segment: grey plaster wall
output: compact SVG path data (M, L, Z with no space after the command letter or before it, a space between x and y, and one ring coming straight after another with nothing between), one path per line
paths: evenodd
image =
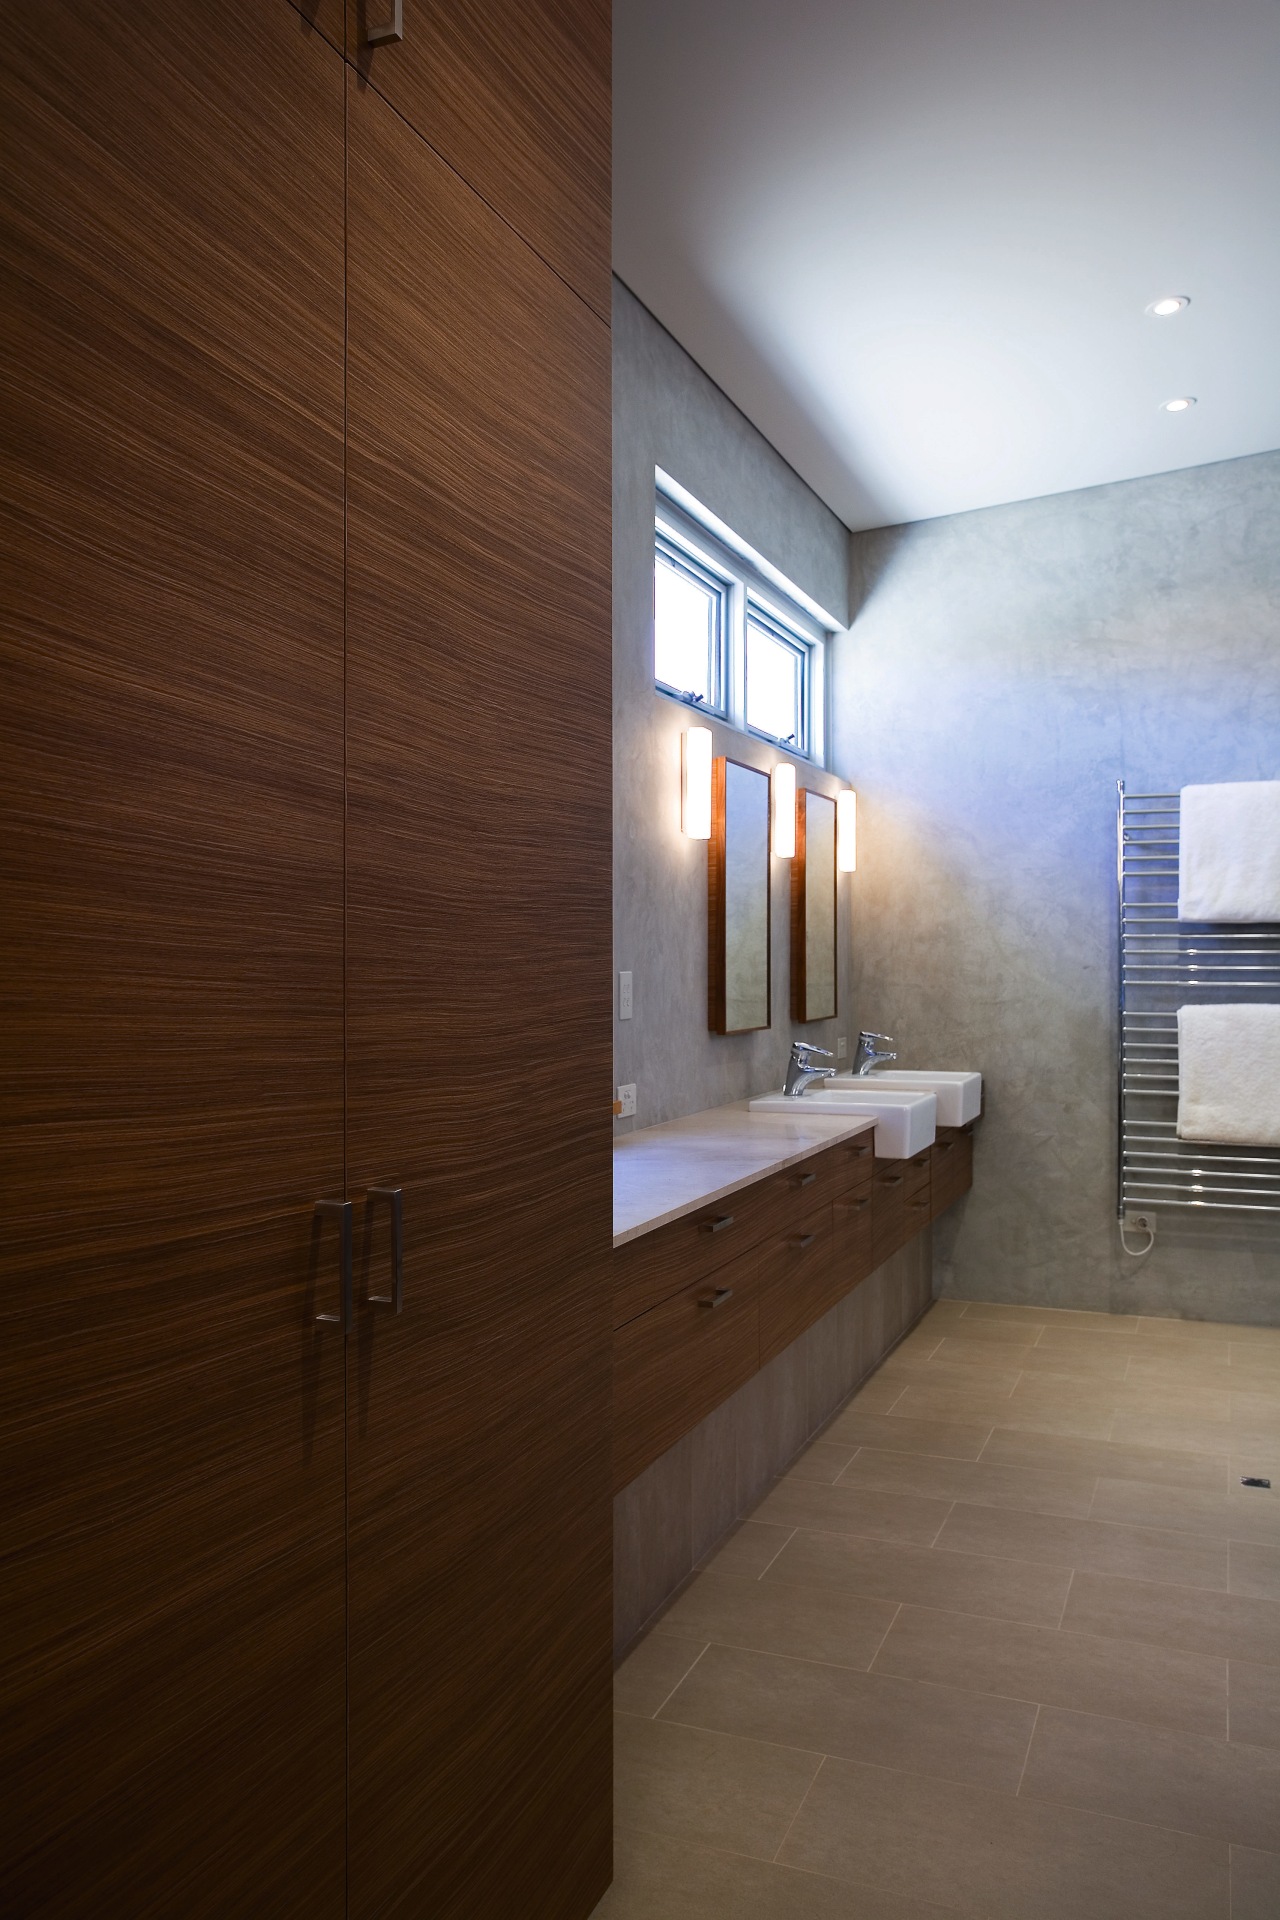
M1280 453L1266 455L852 537L853 630L836 663L837 754L860 794L860 869L855 881L855 1003L861 1022L897 1035L903 1065L982 1068L988 1108L978 1136L975 1191L938 1223L939 1289L964 1297L1280 1324L1280 1225L1242 1215L1161 1215L1156 1250L1143 1260L1122 1253L1114 1216L1115 781L1162 792L1191 782L1280 777Z
M714 1036L707 1027L706 847L679 831L680 738L690 711L654 690L652 660L653 503L655 467L667 472L836 618L847 619L848 537L846 529L626 288L614 282L614 562L615 968L634 973L634 1016L615 1023L615 1080L638 1085L637 1118L616 1123L620 1133L780 1086L793 1035L830 1047L848 1019L793 1028L789 1015L789 862L772 863L772 1027L747 1036ZM715 751L767 769L780 755L730 728L715 726ZM842 882L841 1015L849 1004L848 882ZM802 771L802 782L832 793L844 783L828 771Z

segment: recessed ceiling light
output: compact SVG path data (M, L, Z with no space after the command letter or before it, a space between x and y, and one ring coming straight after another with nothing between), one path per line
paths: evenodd
M1182 311L1190 305L1189 296L1171 295L1160 298L1149 304L1145 310L1148 314L1158 317L1167 317Z
M1182 396L1169 399L1161 404L1161 410L1174 414L1186 412L1196 404L1196 399L1192 396Z

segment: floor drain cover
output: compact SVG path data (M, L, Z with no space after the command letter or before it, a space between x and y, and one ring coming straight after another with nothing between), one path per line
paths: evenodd
M1243 1476L1241 1482L1244 1487L1271 1489L1271 1482L1268 1478L1249 1476Z

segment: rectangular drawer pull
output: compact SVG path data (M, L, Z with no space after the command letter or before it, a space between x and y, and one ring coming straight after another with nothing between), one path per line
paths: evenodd
M899 1185L903 1183L904 1177L901 1173L891 1175L881 1175L879 1178L879 1184L886 1187L890 1187Z
M793 1184L800 1188L806 1187L816 1182L817 1176L816 1172L811 1172L805 1175L793 1178Z
M817 1233L809 1233L802 1236L797 1240L792 1243L796 1250L803 1251L813 1244L817 1237Z
M712 1294L701 1296L698 1302L699 1309L713 1309L722 1305L733 1296L733 1287L717 1287Z
M865 1157L872 1151L872 1147L870 1143L850 1147L846 1149L852 1157L859 1158Z
M917 1210L928 1209L931 1204L930 1199L914 1199L909 1204L913 1210Z
M702 1221L701 1226L701 1232L715 1233L733 1226L734 1222L734 1215L728 1214L711 1221Z
M855 1200L849 1201L840 1201L836 1203L849 1211L862 1211L870 1204L869 1197L864 1196Z
M953 1149L955 1144L955 1140L947 1140L935 1143L936 1151L940 1154L950 1153Z

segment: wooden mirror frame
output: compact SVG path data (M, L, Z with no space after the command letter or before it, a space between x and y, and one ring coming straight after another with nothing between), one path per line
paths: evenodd
M771 1026L772 980L770 809L770 776L765 770L720 755L713 762L712 795L712 829L708 847L708 1024L711 1031L720 1034L741 1033L764 1030ZM765 819L763 874L765 905L765 1020L751 1027L728 1027L727 1020L728 957L727 936L727 769L731 765L758 778L763 784Z
M797 795L796 824L796 849L792 864L791 889L791 1011L794 1022L805 1023L835 1018L838 1012L838 900L839 894L836 846L836 803L831 796L801 787ZM809 956L807 934L808 913L808 810L810 801L818 801L831 810L831 966L832 991L830 1007L809 1011Z

